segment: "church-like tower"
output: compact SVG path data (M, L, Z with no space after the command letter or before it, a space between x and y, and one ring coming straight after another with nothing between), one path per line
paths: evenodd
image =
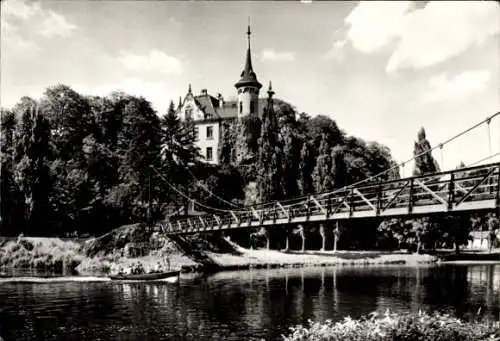
M250 25L248 25L247 35L248 39L248 45L245 65L240 77L240 79L235 85L238 95L238 102L237 106L238 114L238 118L252 114L258 115L259 111L259 92L262 85L258 81L255 72L253 71L251 58L250 37L251 33L250 29Z

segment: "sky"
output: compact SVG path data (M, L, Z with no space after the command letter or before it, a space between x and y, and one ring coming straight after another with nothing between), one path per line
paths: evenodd
M432 2L276 1L235 2L223 1L44 1L8 0L1 3L1 58L0 105L10 108L23 96L40 97L49 85L64 84L83 94L105 95L116 89L147 98L161 115L165 112L170 101L185 95L190 83L195 94L206 88L210 94L222 93L226 100L237 95L234 86L243 68L247 42L245 34L249 16L252 30L251 42L254 69L265 90L271 80L277 97L292 103L297 110L314 116L320 114L330 116L346 133L387 145L397 161L403 161L411 157L419 128L424 126L431 145L437 145L500 110L500 6L492 1ZM500 115L490 123L490 143L486 124L456 141L433 153L444 169L455 168L459 161L469 164L500 150Z

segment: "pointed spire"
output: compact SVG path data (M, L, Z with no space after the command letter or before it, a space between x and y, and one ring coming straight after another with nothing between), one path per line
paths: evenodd
M246 35L247 33L248 45L248 50L250 50L250 37L251 33L250 24L250 17L248 17L248 26L247 31Z
M273 98L272 97L275 93L272 89L272 83L273 82L269 81L269 85L268 92L269 98Z
M188 94L192 94L191 84L189 84L188 90Z
M251 52L250 37L251 33L250 24L248 24L248 28L246 33L248 41L248 45L246 57L245 64L244 68L240 76L241 78L235 85L236 89L243 86L254 86L260 89L262 86L258 81L255 73L252 66L251 56Z
M179 102L178 106L179 108L182 107L182 98L183 97L179 96Z

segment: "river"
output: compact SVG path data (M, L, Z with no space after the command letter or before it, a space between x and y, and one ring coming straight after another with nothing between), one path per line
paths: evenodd
M466 265L442 265L416 268L402 267L338 267L278 269L225 272L198 278L183 278L176 285L163 282L123 283L108 281L97 282L87 281L60 282L48 280L34 282L16 282L0 279L0 335L5 341L16 340L109 340L132 341L163 340L280 340L280 335L287 332L289 327L298 324L306 324L308 320L340 319L348 315L355 317L377 310L389 309L396 311L440 310L468 319L473 318L477 313L491 319L500 319L500 264Z

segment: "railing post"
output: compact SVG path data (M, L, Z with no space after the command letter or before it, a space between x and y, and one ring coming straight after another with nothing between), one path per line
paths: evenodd
M500 162L497 166L498 170L497 181L497 187L496 198L497 214L500 215Z
M349 216L351 217L353 216L354 208L354 192L353 188L351 188L348 195L349 209Z
M331 196L329 195L326 202L326 219L328 219L330 215L332 210L331 205Z
M413 207L413 200L414 184L414 180L412 177L410 180L409 198L408 209L408 213L412 213Z
M377 196L376 211L376 215L379 216L381 211L382 201L382 182L379 178L379 181L377 191Z
M450 176L450 180L448 188L449 193L448 194L448 209L449 211L453 209L453 205L455 200L455 183L454 185L455 178L455 174L453 171Z
M307 219L305 220L309 220L310 216L310 202L311 200L309 195L306 202L306 217Z

